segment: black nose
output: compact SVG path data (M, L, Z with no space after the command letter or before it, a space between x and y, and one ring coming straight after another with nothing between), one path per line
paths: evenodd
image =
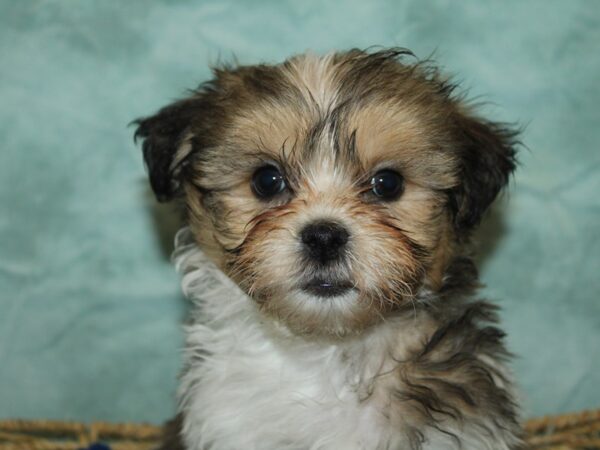
M305 249L309 257L321 263L326 263L330 261L338 259L343 253L344 247L349 238L349 234L345 228L335 222L325 221L320 221L307 225L301 232L301 238Z

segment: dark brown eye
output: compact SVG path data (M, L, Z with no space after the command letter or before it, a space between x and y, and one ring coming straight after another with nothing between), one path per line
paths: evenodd
M389 201L394 200L399 197L403 190L404 184L402 176L393 170L386 169L378 172L371 178L371 192L378 198Z
M252 185L253 190L258 197L264 199L270 198L278 194L284 190L286 186L284 177L278 169L272 165L268 165L260 168L253 174Z

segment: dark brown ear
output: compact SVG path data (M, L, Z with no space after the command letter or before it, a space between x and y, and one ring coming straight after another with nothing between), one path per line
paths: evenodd
M158 200L162 202L170 200L178 193L181 183L181 177L194 149L195 122L199 120L204 108L200 98L191 98L176 102L163 108L154 115L134 121L137 126L134 136L134 140L143 139L142 147L144 160L148 171L151 186Z
M477 225L485 212L501 190L507 183L516 166L516 151L518 131L505 124L495 123L460 114L456 121L457 131L460 144L460 184L450 192L450 203L455 215L455 228L462 234L467 233Z

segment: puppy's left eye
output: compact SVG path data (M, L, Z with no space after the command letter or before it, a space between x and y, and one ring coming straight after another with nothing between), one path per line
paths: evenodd
M275 166L268 165L258 169L253 175L252 182L252 189L259 198L266 199L273 197L283 191L286 186L285 180L282 174Z
M394 200L402 193L404 186L403 178L400 174L392 170L387 169L377 172L371 179L371 190L374 195L380 199L389 201Z

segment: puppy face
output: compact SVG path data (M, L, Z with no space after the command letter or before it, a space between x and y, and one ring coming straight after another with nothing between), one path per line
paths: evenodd
M321 57L301 55L275 66L254 66L215 70L215 79L199 88L191 97L164 108L154 116L139 121L136 136L144 139L144 154L153 187L159 199L165 200L180 193L188 209L190 226L203 250L270 316L275 317L296 333L335 334L358 332L392 314L415 307L421 289L438 290L443 286L444 271L514 168L513 132L473 117L451 94L453 86L442 80L434 69L423 64L404 65L401 50L370 53L355 50Z

